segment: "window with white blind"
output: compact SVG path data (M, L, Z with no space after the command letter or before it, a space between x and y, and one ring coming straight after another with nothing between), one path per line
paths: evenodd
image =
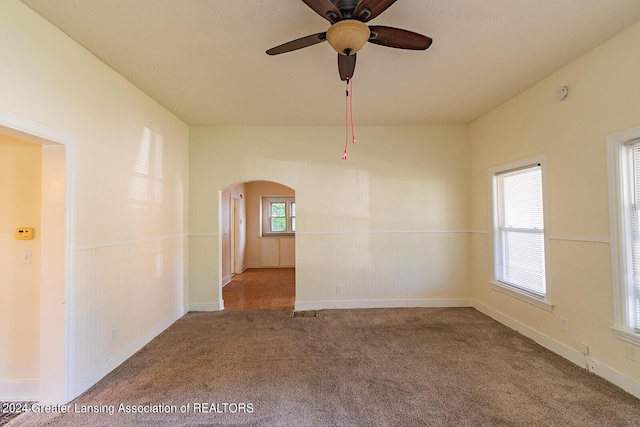
M629 285L629 319L630 327L636 331L640 332L640 218L639 214L640 192L640 141L633 141L624 147L628 173L627 172L626 193L624 196L626 200L625 207L627 211L628 229L627 236L628 246L630 250L629 271L628 273L630 277Z
M612 329L616 337L633 344L640 346L640 198L640 127L607 136L609 178L612 276L614 304L614 323Z
M493 197L493 280L494 288L549 310L553 306L548 302L547 281L545 223L545 208L543 185L543 155L490 169L491 188Z

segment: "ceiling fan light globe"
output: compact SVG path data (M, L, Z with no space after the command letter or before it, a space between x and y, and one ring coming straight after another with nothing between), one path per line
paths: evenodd
M352 19L348 19L337 22L330 27L326 34L326 38L329 43L339 54L346 55L350 55L355 53L361 49L368 40L370 36L370 31L368 26L362 22Z

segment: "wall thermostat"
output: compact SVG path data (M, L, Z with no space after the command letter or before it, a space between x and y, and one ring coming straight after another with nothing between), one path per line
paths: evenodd
M18 240L30 240L34 238L34 229L32 228L27 227L25 228L17 228L15 231L15 238Z
M566 99L569 93L569 89L567 86L563 86L559 88L558 88L556 92L556 99L559 101Z

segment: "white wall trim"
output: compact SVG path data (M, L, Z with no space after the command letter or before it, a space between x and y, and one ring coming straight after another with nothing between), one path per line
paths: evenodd
M543 309L550 312L553 312L554 304L549 301L550 300L537 298L522 291L519 291L517 288L506 285L496 281L491 280L490 283L493 290L497 291L510 296L519 300Z
M548 240L572 241L585 242L610 244L611 240L609 236L588 236L580 235L558 234L548 234ZM484 230L474 229L466 231L471 234L480 234L487 235L491 234L490 230ZM446 232L466 232L464 231L443 231Z
M627 343L631 344L640 348L640 333L634 331L619 327L615 326L610 326L611 331L612 330L615 337Z
M222 279L222 287L223 287L230 283L232 279L232 276L230 275L228 275Z
M39 393L39 380L21 380L19 381L0 381L0 402L25 401L38 401Z
M219 311L223 309L224 309L224 307L223 302L210 302L208 303L190 303L189 306L189 310L190 312L195 311Z
M611 244L611 239L607 236L588 236L570 235L550 234L548 237L549 240L568 241L586 242L593 243L598 243Z
M629 393L640 399L640 382L633 379L612 368L607 365L603 364L589 356L586 356L594 368L594 374L599 376Z
M82 378L74 382L74 390L75 396L79 396L117 367L138 351L170 326L184 314L180 311L168 316L146 332L146 333L114 355L93 371Z
M168 240L177 239L181 239L187 236L179 234L181 235L173 235L152 237L119 241L115 241L96 243L92 243L78 244L76 247L78 251L110 247L129 245L134 244L147 243Z
M370 230L356 231L316 231L318 232L311 231L296 231L295 235L297 236L312 235L310 236L321 235L365 235L388 234L453 234L470 233L470 230L462 229L454 229L450 230L386 230L374 231Z
M220 233L206 233L202 232L204 233L190 233L189 232L188 237L219 237L220 235Z
M587 369L587 361L584 355L577 350L570 347L506 315L475 300L471 300L471 304L475 309L512 329L533 340L537 343L546 348L577 365L583 368ZM617 371L593 359L589 359L595 364L595 374L614 384L633 395L640 398L640 382L628 377Z
M472 305L468 298L453 298L451 299L402 299L380 300L334 300L312 301L295 301L295 311L331 309L348 309L371 308L395 308L418 307L468 307Z

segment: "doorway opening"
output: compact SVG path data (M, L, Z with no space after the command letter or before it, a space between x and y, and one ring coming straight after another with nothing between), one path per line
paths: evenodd
M295 301L295 190L285 185L269 181L248 181L228 186L220 192L220 293L220 308L236 310L293 310Z
M37 318L36 345L8 345L16 350L7 362L19 365L18 372L22 369L37 372L25 381L18 378L11 378L0 383L0 392L6 400L36 400L43 404L65 404L75 397L73 387L73 327L72 323L73 303L73 257L74 227L72 219L75 213L74 176L76 145L75 137L8 113L0 112L0 134L7 144L34 146L40 157L39 184L26 184L24 191L39 191L39 211L36 219L31 219L35 224L21 224L17 227L34 227L34 239L25 241L31 245L12 245L4 249L15 258L7 268L18 275L2 286L20 286L20 269L30 262L36 274L31 277L31 289L28 295L21 296L28 303L20 309L32 308L29 316ZM20 323L17 317L7 323L10 335L23 336L25 325ZM20 191L24 182L18 182L14 179L8 181L8 185ZM14 219L20 222L22 213L17 212ZM25 360L29 366L24 366Z

